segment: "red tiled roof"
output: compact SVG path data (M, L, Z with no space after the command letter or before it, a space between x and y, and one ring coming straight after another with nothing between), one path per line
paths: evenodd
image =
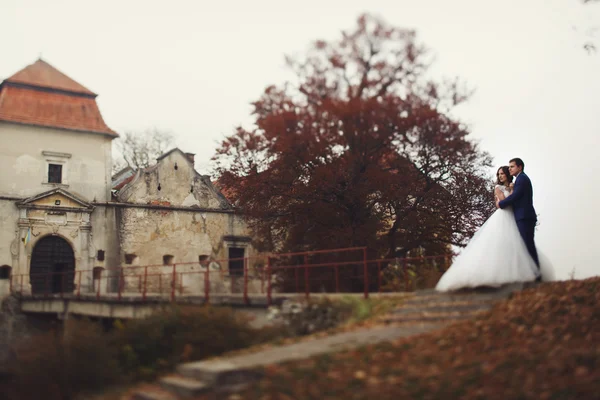
M0 84L0 121L26 124L78 131L98 133L114 137L119 135L105 124L95 100L96 95L43 61L40 60L12 76Z
M82 93L95 96L95 94L83 86L67 76L43 60L39 59L35 62L5 80L10 82L55 89L78 93Z
M117 191L124 187L124 186L130 182L135 178L136 174L134 174L126 178L125 179L114 186L113 185L112 190L116 190Z

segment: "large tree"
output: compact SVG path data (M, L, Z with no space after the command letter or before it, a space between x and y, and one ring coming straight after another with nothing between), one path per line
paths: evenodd
M468 98L468 94L457 81L439 82L428 79L429 54L417 41L413 31L393 27L375 17L362 15L353 31L343 32L340 39L332 42L316 41L305 57L286 59L297 79L279 86L269 86L254 104L255 125L253 129L239 128L223 141L214 158L220 185L248 220L264 250L294 250L360 246L368 246L373 256L400 256L415 251L440 254L451 245L463 245L493 209L488 172L491 158L470 139L467 127L450 114L452 108Z

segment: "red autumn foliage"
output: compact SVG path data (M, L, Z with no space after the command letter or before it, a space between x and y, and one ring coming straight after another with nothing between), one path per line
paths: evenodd
M363 14L353 31L343 33L339 40L331 42L317 41L303 58L288 58L288 64L297 78L280 86L269 86L254 104L255 125L253 129L240 128L223 141L214 158L219 184L227 192L230 199L247 218L258 239L257 246L262 250L300 251L314 249L368 246L371 257L396 257L418 252L422 254L442 254L450 244L463 245L491 212L493 205L486 168L490 166L490 157L468 138L468 128L449 113L453 107L469 97L458 82L439 82L428 79L429 53L417 42L415 32L390 26L382 20Z

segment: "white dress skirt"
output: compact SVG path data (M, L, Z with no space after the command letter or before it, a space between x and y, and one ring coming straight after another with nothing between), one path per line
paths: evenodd
M521 237L513 214L512 207L496 210L490 217L479 229L468 244L456 258L451 266L440 279L436 287L437 291L447 291L484 286L497 287L508 283L534 281L541 274L544 281L554 280L554 275L552 267L548 259L538 251L538 255L540 262L540 271L528 252L525 244Z

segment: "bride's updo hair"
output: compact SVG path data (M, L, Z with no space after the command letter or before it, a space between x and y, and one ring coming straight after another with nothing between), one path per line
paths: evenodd
M497 171L496 178L497 176L497 184L499 185L503 185L502 181L501 183L500 181L498 172L501 170L502 170L507 178L507 183L511 183L513 181L513 177L514 176L510 175L509 168L508 166L501 166Z

